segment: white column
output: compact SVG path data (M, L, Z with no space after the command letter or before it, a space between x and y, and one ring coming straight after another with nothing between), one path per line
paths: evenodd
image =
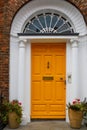
M22 104L24 107L24 93L25 79L25 45L24 41L19 41L19 60L18 73L18 100L23 103Z
M70 94L71 100L72 100L78 97L78 86L79 88L78 84L79 80L78 82L78 40L74 39L76 40L71 40L72 48L72 82L71 95Z
M70 56L71 59L68 59L71 61L67 63L70 64L71 68L70 66L71 69L69 70L71 70L70 75L71 76L70 81L71 79L70 85L69 83L67 87L70 87L66 89L68 89L68 90L67 94L68 93L67 99L68 97L67 102L68 100L67 105L70 101L71 102L76 98L78 98L78 86L79 88L78 83L78 41L76 38L75 40L73 39L69 41L71 42L71 48L72 46L71 50L72 54ZM69 122L68 113L67 109L66 112L66 122ZM69 68L69 65L68 66Z

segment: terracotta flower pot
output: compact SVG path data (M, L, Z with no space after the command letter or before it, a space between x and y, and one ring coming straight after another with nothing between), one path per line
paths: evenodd
M73 128L77 128L75 129L81 128L82 121L83 117L83 113L81 111L77 111L70 109L69 108L68 113L70 122L70 126Z
M12 113L9 113L8 117L8 121L9 127L10 128L14 129L19 127L19 122L18 124L17 119L18 115L14 112L10 112Z

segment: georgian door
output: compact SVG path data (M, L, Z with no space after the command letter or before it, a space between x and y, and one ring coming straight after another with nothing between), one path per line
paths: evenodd
M33 42L32 46L31 61L32 59L31 66L32 70L31 89L31 118L65 118L65 116L66 94L65 82L66 76L65 78L66 72L66 45L65 43L57 44L34 44Z

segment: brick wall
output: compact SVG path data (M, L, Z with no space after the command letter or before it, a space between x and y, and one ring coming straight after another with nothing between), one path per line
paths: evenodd
M1 0L0 3L0 92L2 89L2 91L7 98L8 98L8 88L9 84L8 86L9 82L9 37L8 28L4 25L6 25L6 6L3 5L7 4L6 0Z
M10 32L11 24L14 17L18 10L25 4L31 0L0 0L0 92L1 90L3 94L8 100L9 94L9 44L10 34L9 36ZM78 8L81 12L83 15L86 22L87 24L87 0L66 0L68 1Z
M87 25L87 0L65 0L68 1L72 4L78 8L78 9L82 14L86 22Z

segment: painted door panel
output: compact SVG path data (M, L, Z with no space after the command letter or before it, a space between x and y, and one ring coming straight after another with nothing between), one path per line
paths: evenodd
M66 98L65 92L66 94L65 85L65 81L64 83L66 76L65 78L66 69L65 71L66 65L66 54L65 49L66 51L66 47L65 43L57 44L34 44L33 42L32 47L32 57L31 55L32 63L32 80L31 97L31 118L65 118L65 96Z

